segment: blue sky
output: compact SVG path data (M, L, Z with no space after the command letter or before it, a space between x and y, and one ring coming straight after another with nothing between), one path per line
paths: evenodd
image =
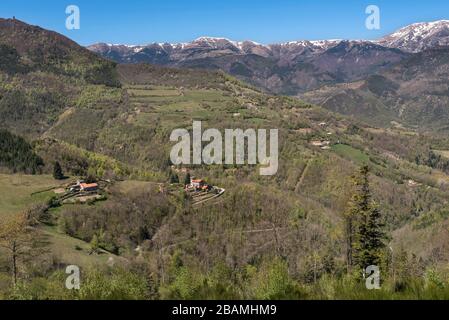
M20 20L62 33L81 44L86 45L98 42L136 44L143 44L153 42L187 42L202 36L226 37L235 40L252 40L262 43L272 43L306 39L310 40L323 39L376 39L410 23L443 19L449 19L449 0L373 0L369 1L359 0L211 0L158 0L130 0L124 1L106 0L0 0L0 17L8 18L14 16ZM68 31L65 27L65 8L71 4L79 6L81 13L81 29ZM373 3L381 9L381 30L368 30L365 26L365 8Z

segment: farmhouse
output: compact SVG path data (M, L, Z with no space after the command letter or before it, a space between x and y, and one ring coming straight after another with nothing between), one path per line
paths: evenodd
M329 146L331 142L329 141L318 140L314 140L309 143L313 146L322 147Z
M88 183L81 183L80 186L81 191L97 191L98 189L98 184L96 183L86 184Z
M187 186L188 189L192 189L196 191L204 191L206 192L212 190L213 187L206 182L205 180L201 179L191 178L191 182L190 185Z
M192 178L191 181L191 187L197 189L199 189L203 187L206 183L204 180L200 179L196 179Z

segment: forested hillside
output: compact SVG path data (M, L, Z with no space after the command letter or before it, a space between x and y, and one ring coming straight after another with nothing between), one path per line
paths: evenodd
M12 134L5 130L0 130L0 167L5 167L14 172L20 172L34 174L38 173L41 171L44 164L42 159L35 154L31 145L22 138Z
M16 133L30 137L34 137L43 133L56 121L59 114L75 103L76 99L83 87L90 85L119 86L115 69L115 63L109 62L82 48L72 41L56 33L32 26L15 19L0 19L0 125Z

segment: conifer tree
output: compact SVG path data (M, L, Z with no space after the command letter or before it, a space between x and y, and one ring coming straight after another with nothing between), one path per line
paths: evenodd
M348 209L345 214L346 253L348 272L356 265L362 270L371 265L379 265L385 245L383 241L385 237L383 230L383 225L380 212L372 197L369 184L369 166L362 166L356 175L352 178L355 190L349 203Z
M384 242L385 234L383 230L383 224L381 221L381 215L376 205L373 203L367 212L364 213L362 221L358 233L357 262L360 268L365 268L371 265L380 265L382 258L383 250L385 246Z

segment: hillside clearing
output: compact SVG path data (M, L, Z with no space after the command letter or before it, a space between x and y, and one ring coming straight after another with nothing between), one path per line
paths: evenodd
M43 203L54 195L53 191L49 189L59 186L60 182L56 181L49 175L29 175L13 174L15 175L0 174L0 217L4 218L9 217L22 211L35 204Z

